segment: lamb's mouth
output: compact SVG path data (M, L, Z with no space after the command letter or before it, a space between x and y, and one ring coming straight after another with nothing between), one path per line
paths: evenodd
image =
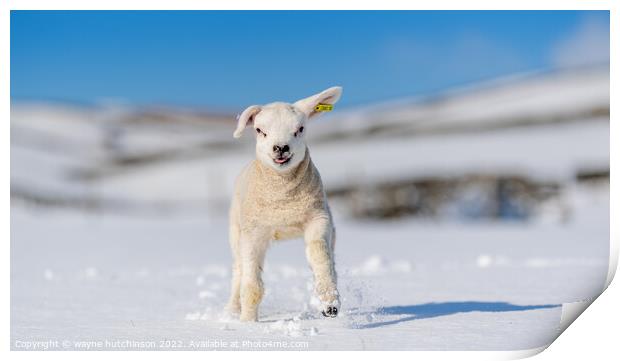
M273 159L274 162L279 165L282 166L286 164L291 160L292 156L293 155L288 155L290 156L279 156Z

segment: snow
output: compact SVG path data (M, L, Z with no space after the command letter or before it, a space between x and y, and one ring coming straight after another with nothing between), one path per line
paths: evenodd
M155 348L212 349L207 342L200 346L197 341L246 342L245 349L281 349L283 342L302 342L303 349L512 350L539 347L553 340L557 335L562 303L587 299L602 291L607 272L609 231L608 204L604 191L597 197L569 197L579 201L579 208L569 224L476 222L466 223L403 220L386 222L360 222L335 215L338 227L337 264L343 307L337 319L324 319L314 307L310 273L304 257L303 242L296 240L275 243L268 254L264 274L266 294L260 309L260 323L243 324L221 313L229 292L229 259L225 218L200 214L169 217L83 214L71 211L45 213L16 206L11 211L11 341L71 340L70 350L83 347L72 342L129 340L144 342L124 348L137 349L155 341ZM160 340L176 340L176 346L160 344Z

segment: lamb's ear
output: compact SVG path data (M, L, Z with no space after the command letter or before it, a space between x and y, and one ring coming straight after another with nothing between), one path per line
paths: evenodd
M317 105L322 104L328 104L332 105L336 103L339 99L342 93L342 87L336 86L337 87L332 87L310 97L297 101L294 105L308 116L308 118L312 117L321 113L315 109Z
M261 107L257 105L253 105L244 110L238 117L238 122L237 127L233 134L234 138L240 138L243 132L247 125L252 123L256 115L261 111Z

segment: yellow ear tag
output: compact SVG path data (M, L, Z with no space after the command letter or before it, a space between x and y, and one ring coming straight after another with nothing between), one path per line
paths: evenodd
M333 105L331 104L319 104L313 109L318 112L328 112L333 110Z

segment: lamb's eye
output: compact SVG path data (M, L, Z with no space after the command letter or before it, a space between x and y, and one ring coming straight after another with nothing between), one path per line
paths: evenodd
M257 133L266 137L266 135L260 128L256 128L256 131Z
M297 136L303 132L304 128L303 126L299 128L294 134L294 136Z

